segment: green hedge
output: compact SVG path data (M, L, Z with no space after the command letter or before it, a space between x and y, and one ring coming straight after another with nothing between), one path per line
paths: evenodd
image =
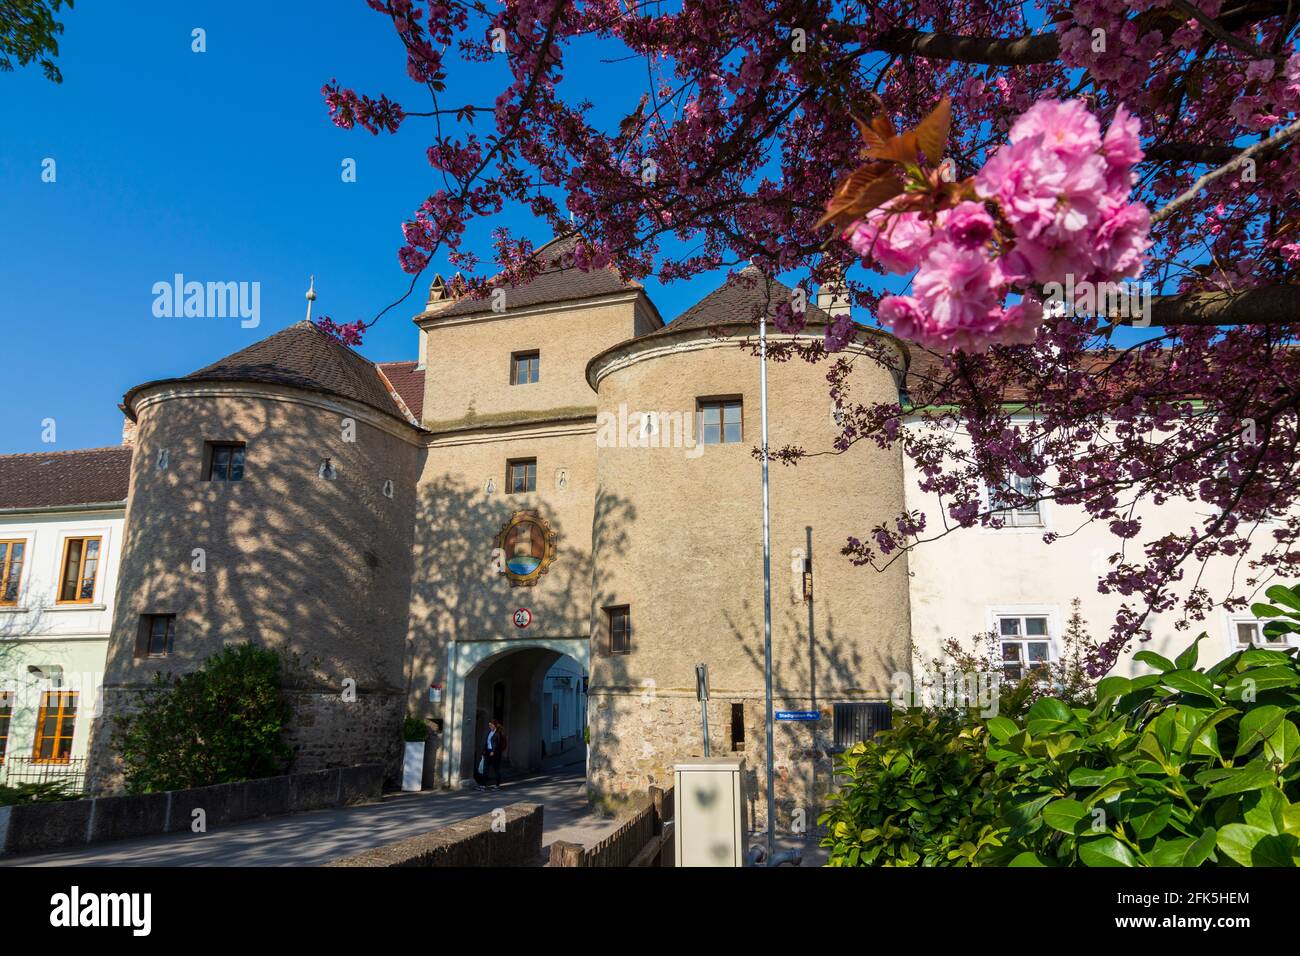
M1108 677L1098 683L1096 706L1075 708L1056 698L1039 699L1023 717L974 718L913 710L896 715L894 728L842 755L838 769L847 779L822 816L832 866L875 865L1295 866L1300 863L1300 669L1295 650L1254 648L1239 651L1206 670L1196 668L1201 636L1173 662L1147 650L1134 656L1159 672L1136 678ZM1274 586L1267 594L1285 608L1278 615L1256 614L1300 621L1300 591Z
M124 761L127 791L135 794L196 787L276 775L287 771L291 751L281 737L291 712L281 690L282 661L275 652L249 644L229 645L208 659L195 672L173 679L155 675L154 686L138 694L136 713L118 720L113 740Z

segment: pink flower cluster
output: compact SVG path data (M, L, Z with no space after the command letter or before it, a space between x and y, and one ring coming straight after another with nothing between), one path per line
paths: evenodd
M982 350L991 344L1032 342L1043 317L1041 288L1048 283L1118 281L1137 277L1143 269L1150 222L1146 206L1128 201L1134 178L1132 166L1142 159L1137 119L1120 106L1106 134L1081 100L1037 102L1012 125L1009 143L996 152L974 178L975 200L933 214L901 209L894 203L877 209L847 229L846 238L860 256L895 274L916 271L910 295L885 295L879 305L878 318L898 335L940 349ZM1017 303L1006 305L1011 295L1021 296Z

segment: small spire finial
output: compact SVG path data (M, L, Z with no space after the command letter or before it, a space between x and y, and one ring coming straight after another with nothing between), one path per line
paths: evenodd
M314 290L314 274L310 276L309 288L305 295L307 302L306 320L310 323L311 319L312 303L316 300L317 296Z

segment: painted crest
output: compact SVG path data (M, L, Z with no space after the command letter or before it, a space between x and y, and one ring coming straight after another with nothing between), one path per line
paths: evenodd
M555 558L558 534L537 510L514 511L510 519L502 528L497 540L503 559L503 571L513 587L533 587L541 575L546 573L549 566Z

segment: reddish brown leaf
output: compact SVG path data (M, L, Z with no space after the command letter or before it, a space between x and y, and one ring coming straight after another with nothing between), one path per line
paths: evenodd
M944 97L931 113L925 117L917 127L915 132L920 148L932 166L938 166L942 160L951 125L951 110L949 98Z

